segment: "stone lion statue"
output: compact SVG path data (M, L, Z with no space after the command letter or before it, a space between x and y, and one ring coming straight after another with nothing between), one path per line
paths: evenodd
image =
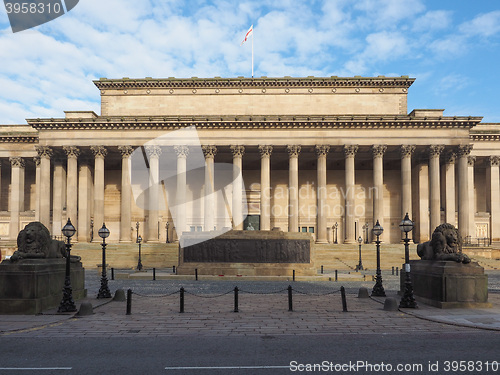
M19 232L17 239L18 250L14 252L10 259L13 262L22 259L40 259L61 258L66 257L67 254L65 245L63 241L53 240L47 228L41 222L31 222L25 226L25 228ZM71 256L71 261L75 262L80 260L80 257L76 256Z
M421 258L423 260L435 260L454 261L464 263L470 263L470 258L461 252L461 247L460 238L458 234L458 230L451 224L445 223L438 226L434 231L431 240L420 244L417 247L417 253Z

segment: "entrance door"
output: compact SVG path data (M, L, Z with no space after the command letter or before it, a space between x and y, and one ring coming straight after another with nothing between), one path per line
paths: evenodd
M243 225L243 229L246 230L260 230L260 215L248 215L245 219Z

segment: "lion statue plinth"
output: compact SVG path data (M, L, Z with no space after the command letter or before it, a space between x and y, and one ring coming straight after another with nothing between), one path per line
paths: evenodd
M451 224L445 223L438 226L433 232L431 240L420 244L417 247L417 253L421 258L423 260L430 260L453 261L466 264L471 262L470 258L461 252L460 235L459 237L458 230Z
M10 259L13 262L23 259L44 259L65 258L67 254L66 248L63 241L53 240L47 228L41 222L31 222L25 226L25 228L19 232L17 239L18 250L14 252ZM76 262L80 261L80 257L76 256L71 256L70 259L72 262Z

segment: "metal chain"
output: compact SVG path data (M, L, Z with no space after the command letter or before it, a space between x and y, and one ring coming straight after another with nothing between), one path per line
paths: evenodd
M272 294L276 294L281 293L285 291L288 291L288 288L286 288L281 290L269 292L253 292L242 290L240 288L239 292L243 293L252 294L261 295Z
M295 292L296 292L300 294L312 296L323 296L332 295L338 293L340 293L340 290L335 291L322 294L315 294L299 291L301 290L292 289L294 293Z
M208 299L221 297L229 294L233 292L235 290L231 290L225 293L213 296L208 296L200 295L189 292L185 290L184 293L192 295L196 297L204 298Z
M163 295L147 295L138 293L134 291L132 291L132 294L136 295L140 297L151 298L161 298L166 297L179 293L179 291L175 291L171 293Z

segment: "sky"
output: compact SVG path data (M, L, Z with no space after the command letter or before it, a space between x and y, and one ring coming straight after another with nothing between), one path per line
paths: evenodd
M251 77L251 43L240 44L250 26L254 25L254 77L292 77L408 76L417 79L408 91L408 111L426 108L445 109L445 116L484 116L483 122L500 122L500 108L498 99L500 50L500 2L493 0L462 1L456 0L245 0L239 1L209 0L80 0L77 6L65 15L32 29L13 33L4 7L0 7L0 124L25 124L25 118L62 118L65 111L93 110L100 115L100 95L92 80L102 78L144 78L235 77L240 76Z

